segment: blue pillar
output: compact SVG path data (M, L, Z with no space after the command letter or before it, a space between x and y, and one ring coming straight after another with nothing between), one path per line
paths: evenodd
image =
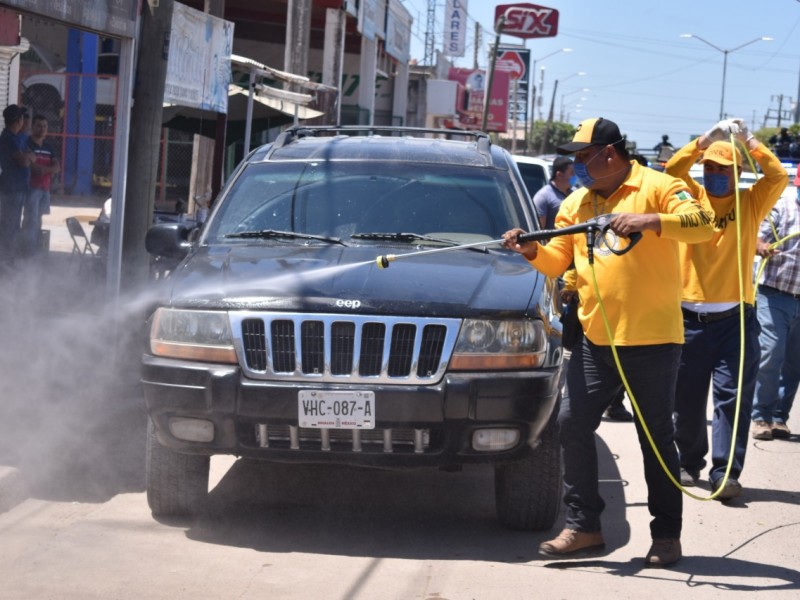
M92 194L94 163L94 145L97 79L96 75L99 40L97 35L70 29L68 33L67 60L67 72L75 74L67 77L65 105L65 133L70 137L66 147L64 175L65 186L76 194Z

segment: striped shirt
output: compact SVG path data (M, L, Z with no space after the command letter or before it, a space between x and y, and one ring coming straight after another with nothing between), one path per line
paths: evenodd
M789 188L774 206L769 215L761 224L759 236L762 240L770 244L791 234L798 235L790 238L777 247L780 252L768 259L764 272L761 284L792 294L800 294L800 234L800 209L800 200L794 192L794 188Z

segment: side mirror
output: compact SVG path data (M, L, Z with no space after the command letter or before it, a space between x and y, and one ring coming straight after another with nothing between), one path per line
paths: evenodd
M147 232L145 240L145 247L147 252L152 255L157 256L179 259L183 259L191 250L192 244L189 240L190 233L194 228L181 223L163 223L152 226Z

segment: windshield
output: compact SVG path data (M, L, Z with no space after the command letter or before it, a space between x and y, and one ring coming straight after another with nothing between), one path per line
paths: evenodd
M358 234L411 233L465 243L496 239L511 227L527 227L520 196L513 185L508 171L470 166L419 164L404 162L346 161L286 161L248 165L235 182L207 227L204 241L208 243L252 243L254 237L238 234L268 230L310 234L360 243L378 238Z

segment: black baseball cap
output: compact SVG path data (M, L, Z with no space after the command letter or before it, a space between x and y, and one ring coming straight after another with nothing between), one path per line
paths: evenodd
M622 141L623 137L617 124L612 121L602 118L591 118L581 122L578 126L571 142L558 147L557 150L558 154L571 154L593 145L612 145Z

